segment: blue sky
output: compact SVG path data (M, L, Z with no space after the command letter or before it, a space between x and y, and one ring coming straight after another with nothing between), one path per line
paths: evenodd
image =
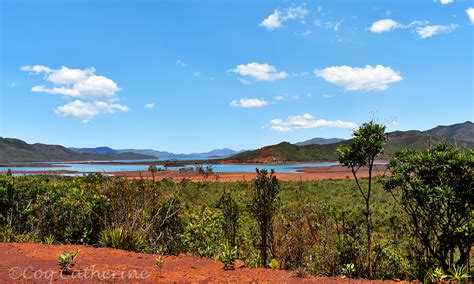
M474 119L473 56L474 16L473 1L377 1L99 1L37 1L1 0L0 136L73 147L92 147L105 145L117 148L149 148L179 152L205 151L216 148L250 149L284 141L297 142L315 137L350 137L353 128L372 118L389 125L388 130L428 129L440 124L451 124Z

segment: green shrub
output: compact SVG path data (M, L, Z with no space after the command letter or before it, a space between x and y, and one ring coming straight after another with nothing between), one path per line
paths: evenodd
M119 249L137 251L141 251L145 249L147 245L145 235L139 231L129 231L120 227L115 228L108 228L103 230L100 235L100 241L104 246Z
M61 274L72 274L76 259L80 251L81 250L75 250L77 251L65 252L61 253L57 261L58 265L59 265Z
M221 249L222 253L221 254L220 260L223 264L224 262L224 270L231 270L235 269L235 265L237 250L235 247L231 247L227 245L223 245Z
M180 235L184 249L192 254L196 256L214 258L218 257L220 253L220 249L224 243L222 231L223 221L223 215L218 211L205 207L202 211L195 213L191 213L188 218L186 226L184 228L184 232Z

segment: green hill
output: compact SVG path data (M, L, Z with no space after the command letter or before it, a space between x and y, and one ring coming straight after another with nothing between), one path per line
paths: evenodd
M79 153L59 145L52 145L36 143L37 144L29 144L21 140L12 138L0 138L0 162L8 163L13 162L39 162L62 161L73 161L96 160L116 160L139 159L147 159L156 158L151 156L133 153L107 154L89 154Z
M432 129L426 131L424 132L434 137L452 139L459 141L474 142L474 123L469 121L465 121L467 122L452 125L450 126L438 126Z
M261 163L261 162L272 163L297 162L322 161L332 161L337 160L336 148L340 145L346 145L350 144L350 140L347 140L337 143L322 145L316 145L318 144L300 146L286 142L264 147L256 150L240 153L225 160L238 162ZM453 125L457 130L450 129L449 125L447 130L443 128L444 135L431 135L432 131L438 127L424 132L415 130L407 131L398 131L387 133L389 140L385 148L385 155L379 158L385 159L391 156L396 152L405 148L414 149L424 149L434 144L438 144L443 142L457 146L462 149L474 149L474 142L470 142L469 139L474 140L474 134L462 135L463 140L458 140L453 137L460 137L459 133L463 131L459 125ZM468 122L463 127L471 127L472 123Z

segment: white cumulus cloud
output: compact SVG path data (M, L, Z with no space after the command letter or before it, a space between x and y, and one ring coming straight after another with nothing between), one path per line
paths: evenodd
M267 105L269 103L268 102L262 99L254 98L249 99L247 98L241 98L243 99L236 100L232 100L230 104L233 107L252 108L260 108Z
M21 67L21 70L30 72L30 74L36 74L45 73L44 79L48 82L52 83L53 87L48 88L43 85L34 86L31 90L34 92L41 92L81 98L98 98L105 97L109 98L114 96L117 92L121 90L114 81L106 77L95 75L95 70L93 67L84 69L73 69L63 66L59 69L55 70L41 65L37 65L33 66L25 66Z
M283 10L277 9L270 15L261 22L260 25L268 30L274 30L283 27L283 23L287 21L294 20L298 19L304 21L305 16L310 12L305 8L305 4L300 4L302 5L287 8Z
M285 71L278 72L275 67L266 63L263 64L255 62L239 65L235 68L227 71L232 72L238 74L247 78L253 79L257 81L272 81L288 77L288 75ZM239 80L245 84L249 84L249 81L244 79L245 81Z
M437 35L441 33L448 33L454 31L457 27L457 25L453 24L449 24L451 25L433 25L422 27L420 27L416 28L416 32L420 37L420 38L424 39Z
M474 24L474 8L470 7L471 8L466 9L466 12L471 23L472 24Z
M358 125L356 123L343 121L339 120L335 120L315 119L311 114L305 113L307 114L293 116L289 116L286 120L282 119L272 119L269 123L270 129L277 131L291 131L295 129L302 129L322 127L337 128L352 129L357 128Z
M55 111L58 115L78 118L86 122L98 115L105 113L113 113L116 111L128 112L128 107L112 102L118 100L116 94L121 90L113 80L103 76L95 75L96 69L93 67L82 69L75 69L63 66L59 69L53 69L49 67L41 65L36 65L32 66L24 66L19 69L28 72L32 75L44 74L43 79L51 86L40 85L32 86L31 92L61 95L70 99L74 98L75 100L56 108Z
M155 103L147 103L145 106L145 108L149 109L153 109L155 107Z
M377 33L381 33L390 31L397 28L401 28L403 26L394 20L390 19L383 19L372 23L371 27L368 29L372 32Z
M390 84L403 80L399 72L392 69L392 68L381 65L377 65L373 68L370 64L364 67L336 66L327 68L320 70L316 69L314 72L316 76L320 77L333 84L344 87L345 90L350 91L383 91L388 89Z
M68 117L72 117L80 119L83 123L87 123L94 117L104 113L113 113L116 111L126 112L129 111L128 107L110 102L102 101L87 102L79 100L75 100L64 105L60 106L55 109L55 113L61 116Z

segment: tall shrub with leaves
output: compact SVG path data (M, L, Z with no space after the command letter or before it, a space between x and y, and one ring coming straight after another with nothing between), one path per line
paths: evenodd
M190 214L183 232L180 236L182 241L184 250L189 251L192 255L202 257L217 258L219 255L221 246L223 245L222 241L222 227L223 221L222 214L216 210L206 207L199 212L193 213Z
M428 260L426 269L435 262L446 272L452 265L461 266L467 263L474 240L474 150L462 152L454 148L442 144L421 152L406 150L396 153L390 161L388 168L392 175L385 178L384 188L391 193L404 210L407 216L414 235L424 249L424 253Z
M261 263L264 267L268 267L268 255L269 251L272 252L271 245L273 241L273 224L274 216L279 206L279 201L280 185L278 180L274 174L274 170L271 170L269 176L267 170L262 169L262 170L257 169L257 178L255 179L254 186L250 187L249 192L250 202L248 206L250 213L256 220L259 225L260 237L260 253Z
M238 204L231 196L226 190L222 195L219 202L219 206L222 210L223 216L223 232L229 246L233 248L236 246L236 238L237 234L239 217L240 213Z
M384 147L388 139L385 133L386 126L371 121L363 124L358 129L354 131L352 140L350 146L341 145L337 149L338 158L341 165L346 166L350 168L357 185L359 191L365 202L365 206L367 245L368 276L372 278L372 224L371 207L372 185L372 173L376 157L383 153ZM358 171L364 167L368 168L368 184L367 188L363 188L360 183L358 175Z

